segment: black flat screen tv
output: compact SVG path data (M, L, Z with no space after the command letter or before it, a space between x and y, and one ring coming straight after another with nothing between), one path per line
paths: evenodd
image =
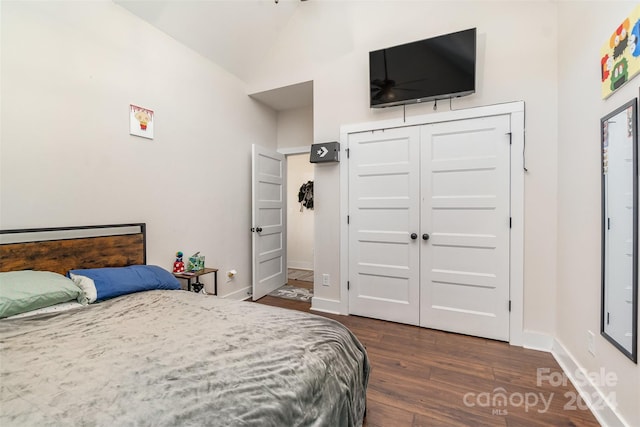
M476 28L465 30L375 51L369 52L370 78L370 104L372 108L386 107L468 95L475 92L476 36Z

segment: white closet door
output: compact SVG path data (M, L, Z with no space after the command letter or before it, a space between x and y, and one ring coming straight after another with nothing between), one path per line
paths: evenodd
M501 340L509 341L509 309L510 157L509 116L505 115L425 125L421 127L421 251L420 326ZM422 240L422 234L428 234L428 240Z
M420 240L411 238L412 233L419 234L419 127L409 127L382 131L349 134L349 212L350 216L349 235L349 313L358 315L415 325L419 324L419 252Z

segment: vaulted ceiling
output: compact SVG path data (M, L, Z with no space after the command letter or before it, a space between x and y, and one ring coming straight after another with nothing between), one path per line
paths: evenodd
M268 55L280 32L285 26L297 7L304 6L304 3L296 0L281 0L277 3L273 0L115 0L116 3L175 39L213 61L241 79L246 81L252 69Z
M248 0L114 0L114 2L168 35L207 58L244 81L248 81L251 75L270 53L282 30L298 7L304 7L305 3L298 0ZM272 91L256 97L278 111L311 104L311 94L309 84L283 91Z

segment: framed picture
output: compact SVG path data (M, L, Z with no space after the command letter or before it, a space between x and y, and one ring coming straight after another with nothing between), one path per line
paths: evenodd
M153 110L148 109L131 104L130 107L130 134L150 139L153 139L154 123L154 114Z
M601 75L602 83L601 90L603 99L607 98L614 92L640 72L640 3L612 32L608 40L605 42L600 51L601 55Z

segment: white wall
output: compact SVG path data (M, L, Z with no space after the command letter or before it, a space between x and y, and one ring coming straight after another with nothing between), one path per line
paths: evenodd
M313 106L303 107L280 111L277 114L277 145L278 149L309 147L313 142Z
M601 163L600 118L631 99L639 95L640 77L636 77L606 100L600 98L600 48L619 24L637 5L636 1L618 2L559 2L559 69L558 213L557 339L582 369L598 373L601 368L617 376L614 387L599 386L606 395L613 392L617 401L619 413L629 426L640 426L640 367L632 362L600 336L601 284ZM587 351L587 330L596 334L595 357Z
M511 2L477 1L437 2L393 1L325 2L306 2L298 8L266 63L249 83L250 93L286 86L301 81L314 80L314 142L339 140L340 125L402 117L402 107L374 111L368 107L368 51L472 27L478 28L478 57L477 94L452 101L454 109L520 100L526 101L528 175L525 180L525 293L524 324L527 331L553 335L555 330L556 266L557 148L557 8L554 2ZM316 283L323 272L331 275L331 287L316 287L316 297L330 301L340 301L339 266L340 220L339 209L340 179L338 165L328 164L315 167L316 211ZM433 103L406 107L408 116L432 113ZM438 109L449 109L448 103L441 102Z
M309 161L309 153L293 155L287 156L287 267L292 268L314 270L314 211L303 207L301 212L301 206L298 202L298 194L300 186L306 182L314 180L314 167Z
M200 250L206 257L208 266L221 269L219 294L243 299L251 280L250 157L252 143L276 149L276 113L247 97L244 83L111 2L2 2L1 86L2 96L0 155L0 227L15 228L134 222L148 223L148 261L170 269L177 249L188 255ZM149 140L129 135L129 103L155 110L155 140ZM233 282L224 283L224 271L234 268L239 272ZM205 276L209 290L212 278Z

